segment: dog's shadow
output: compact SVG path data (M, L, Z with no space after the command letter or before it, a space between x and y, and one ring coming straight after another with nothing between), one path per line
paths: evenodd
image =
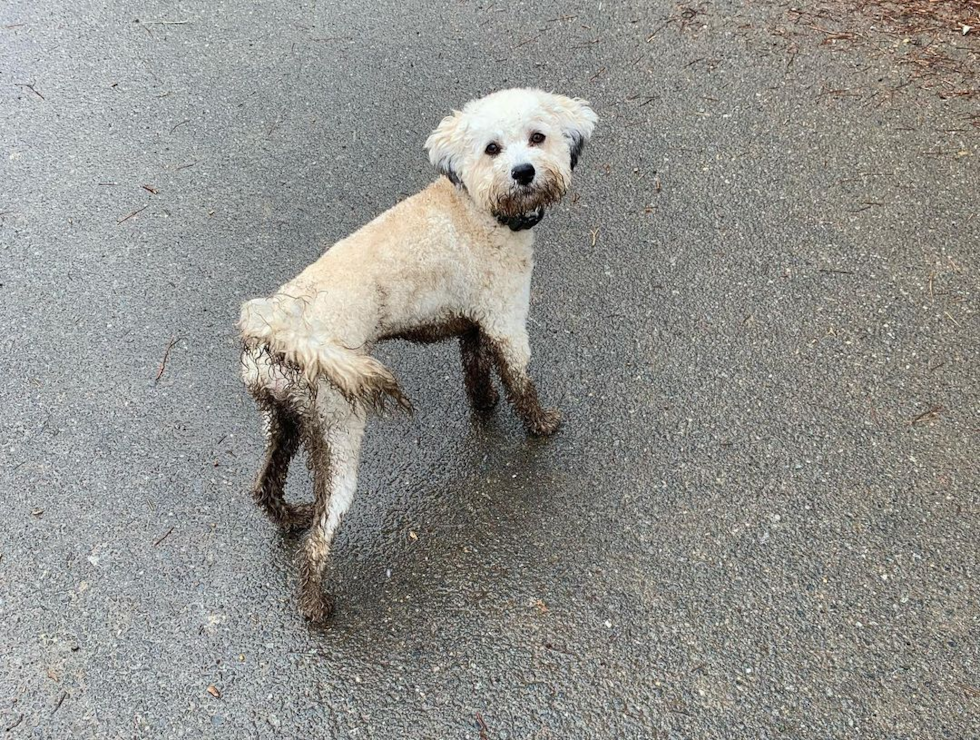
M379 420L366 441L357 498L334 543L325 587L336 599L336 612L324 625L311 625L312 631L355 637L359 642L395 623L416 634L428 633L429 615L473 609L487 614L495 600L508 601L512 570L538 560L536 536L565 487L558 460L562 434L546 439L528 438L503 403L493 415L477 415L463 410L448 415L441 426L457 432L440 446L433 446L432 418L413 420L411 433L405 434L404 421ZM302 539L284 538L280 554L295 556Z

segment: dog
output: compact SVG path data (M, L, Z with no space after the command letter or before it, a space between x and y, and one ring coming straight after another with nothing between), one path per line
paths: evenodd
M355 494L359 452L368 414L390 403L412 409L392 372L369 354L377 342L398 338L427 343L458 337L468 400L477 412L488 412L500 399L491 375L496 369L509 401L531 435L552 435L561 424L558 410L543 408L528 372L530 349L526 325L533 263L533 228L570 187L572 173L598 119L588 102L529 88L503 90L472 101L443 119L424 144L440 178L419 193L403 201L335 245L272 296L245 302L240 317L242 379L262 412L267 444L252 496L271 520L287 531L307 530L300 556L299 609L307 619L320 623L332 613L335 604L322 585L332 539ZM285 502L283 492L289 464L301 445L306 449L314 481L314 502L298 505Z

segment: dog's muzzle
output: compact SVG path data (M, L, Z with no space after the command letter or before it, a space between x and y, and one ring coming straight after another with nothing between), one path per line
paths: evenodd
M540 207L535 211L528 213L515 216L509 216L497 215L496 219L500 224L508 226L514 232L533 228L544 218L544 208Z

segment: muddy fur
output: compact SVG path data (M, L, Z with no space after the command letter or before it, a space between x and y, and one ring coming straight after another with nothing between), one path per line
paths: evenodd
M545 178L542 186L535 188L523 188L505 191L496 196L491 204L491 213L497 218L504 221L509 218L532 212L555 205L560 201L566 189L565 176L561 170L541 164Z
M321 527L311 527L305 537L299 563L299 610L310 621L316 622L324 620L332 614L335 602L321 587L328 560L330 543ZM314 500L312 505L311 522L320 522L325 520L331 492L331 480L332 476L330 451L324 441L322 430L315 419L308 418L304 441L313 475Z
M453 316L439 322L429 323L407 329L397 330L390 330L382 334L379 340L399 339L422 344L429 344L460 336L476 328L476 324L469 319L459 316Z
M560 428L561 414L557 409L546 409L541 406L536 387L526 371L514 366L509 363L507 350L501 343L489 342L489 352L504 384L508 400L512 405L527 430L535 436L547 436L555 433Z
M485 334L475 326L460 335L460 347L463 366L465 387L468 399L472 407L479 412L487 412L494 408L499 401L499 394L493 383L492 374L494 359L492 348Z
M300 418L296 412L287 405L277 401L267 392L261 392L254 396L265 421L267 444L264 458L253 489L253 498L274 524L287 531L297 531L307 528L312 520L313 510L309 504L296 506L285 502L284 491L290 463L302 442L303 434Z

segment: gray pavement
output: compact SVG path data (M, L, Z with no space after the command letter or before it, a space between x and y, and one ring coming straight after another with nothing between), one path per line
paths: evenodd
M0 6L0 367L0 731L10 738L788 738L975 738L980 736L978 258L980 174L974 102L905 84L911 69L872 48L821 45L818 32L787 44L788 7L600 2L118 2L13 1ZM591 99L602 120L577 172L576 193L540 225L532 331L533 369L545 398L562 406L567 424L554 440L528 441L507 409L481 428L466 411L455 347L388 344L381 353L416 404L417 414L373 421L364 455L360 492L336 545L331 583L340 609L327 629L311 631L294 609L294 541L282 540L246 496L262 448L257 414L238 383L234 323L241 300L271 291L334 241L432 179L421 143L448 109L499 87L530 84ZM289 495L308 496L309 478L301 467Z

